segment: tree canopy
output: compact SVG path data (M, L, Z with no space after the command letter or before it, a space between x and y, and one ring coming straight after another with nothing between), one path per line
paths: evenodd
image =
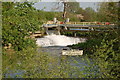
M38 20L36 11L32 6L32 4L27 2L21 3L6 2L2 4L3 6L3 19L2 17L3 25L3 29L2 27L3 35L2 34L3 42L3 46L7 46L8 44L12 44L13 47L17 50L21 50L21 49L26 47L26 46L34 44L34 41L33 40L31 41L32 40L24 37L28 37L30 35L29 32L33 32L39 28L39 22L35 20Z

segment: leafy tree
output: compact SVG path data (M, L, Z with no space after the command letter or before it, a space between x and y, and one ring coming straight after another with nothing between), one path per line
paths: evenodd
M85 12L85 10L83 8L79 7L79 8L76 12L76 14L84 14Z
M119 10L120 6L119 8L119 3L117 2L102 2L101 4L100 2L100 7L98 11L98 16L100 21L104 21L115 22L115 23L119 21L118 20L119 16L118 17ZM101 18L101 16L102 16L102 17Z
M98 36L100 41L97 40L99 39L94 38L94 40L92 42L88 43L88 42L80 44L75 45L72 47L82 47L87 48L89 44L89 46L93 49L87 51L87 50L85 51L93 53L92 55L87 55L90 57L94 59L96 63L96 65L98 65L101 72L102 78L120 78L120 70L119 66L120 68L119 62L120 64L119 58L120 60L120 44L119 46L120 42L120 33L119 28L117 29L113 29L113 32L110 31L109 33L100 35L95 35ZM119 24L119 19L120 19L118 14L119 12L120 7L118 5L120 4L118 3L108 2L110 3L105 3L101 4L99 11L97 12L98 20L99 21L103 21L101 22L106 21L112 22L118 24ZM88 9L87 11L89 11ZM96 42L98 43L95 43Z
M77 10L79 9L79 3L77 2L68 2L65 0L60 0L63 1L64 8L63 11L63 19L66 18L67 11L68 12L74 13L78 11ZM76 1L77 0L75 0L75 1Z
M85 10L84 14L82 14L86 17L84 17L86 21L96 21L96 13L91 7L87 7Z
M101 46L96 46L95 50L94 55L91 55L96 59L96 63L99 65L100 69L101 73L102 71L102 77L105 78L119 78L120 76L120 71L119 66L120 68L119 62L120 64L119 60L120 56L119 52L120 54L120 46L117 45L120 43L119 39L120 40L119 38L116 38L112 40L107 40L103 39L101 43Z
M76 13L80 7L79 8L79 3L77 2L67 2L67 4L68 6L66 11L72 13Z
M36 32L34 31L38 29L38 23L39 25L38 21L35 20L37 20L37 16L36 16L32 14L36 14L36 10L32 7L32 4L27 2L21 3L5 2L3 4L3 20L2 18L3 24L3 29L2 27L3 33L2 37L3 39L3 46L5 46L9 44L13 44L11 45L15 48L13 49L20 50L28 46L33 45L31 46L35 45L35 42L32 40L28 38L30 34L28 33L31 32Z

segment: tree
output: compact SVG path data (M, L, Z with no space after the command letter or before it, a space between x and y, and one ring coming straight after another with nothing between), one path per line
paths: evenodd
M96 46L95 51L96 52L92 52L95 54L91 55L96 59L96 64L99 65L100 71L102 72L101 76L104 78L120 78L120 73L119 75L120 71L120 64L119 66L120 61L119 60L120 56L119 52L120 54L120 46L118 44L120 43L119 39L120 41L120 38L116 37L115 39L111 39L107 37L106 39L105 37L102 41L100 46ZM110 37L110 35L105 35L108 36ZM111 40L108 40L109 39Z
M85 10L84 9L80 7L77 11L76 14L82 14L82 16L85 12Z
M77 11L79 8L79 3L77 2L68 2L65 0L60 0L63 1L64 8L63 11L63 20L66 16L67 12L69 12L73 13L77 12Z
M91 7L87 7L87 8L84 9L86 10L82 10L82 14L84 15L84 19L87 21L97 21L97 12L94 11Z
M105 79L105 77L114 78L120 78L120 69L119 69L120 67L119 62L120 64L119 60L120 56L119 52L120 54L120 39L119 35L120 37L119 29L115 29L117 30L113 30L113 32L111 32L106 35L104 35L104 37L102 41L101 40L101 44L100 46L96 46L95 50L93 51L95 51L93 57L97 59L97 63L99 66L101 70L102 74ZM118 2L109 2L107 3L102 3L100 4L100 8L98 13L100 16L98 17L102 17L99 19L102 21L107 21L112 22L118 24L119 24L119 14L118 14L120 9L119 4Z
M114 23L118 22L119 15L118 17L119 10L120 6L119 8L119 3L117 2L102 2L101 4L100 2L100 7L98 11L99 18L101 21L105 21L114 22ZM101 16L102 16L102 17L101 18Z
M67 8L67 12L74 13L75 13L79 10L80 6L79 8L79 2L67 2L68 7Z
M8 46L6 45L12 44L12 47L17 50L22 50L22 49L27 47L28 46L33 46L35 45L35 41L27 37L31 36L30 35L30 33L28 32L30 32L34 33L36 29L37 30L38 30L38 26L39 22L37 21L35 20L37 20L36 15L35 15L37 11L32 7L32 3L27 2L21 3L6 2L4 3L3 4L3 17L2 19L3 23L3 27L2 29L3 33L2 37L3 41L3 46Z

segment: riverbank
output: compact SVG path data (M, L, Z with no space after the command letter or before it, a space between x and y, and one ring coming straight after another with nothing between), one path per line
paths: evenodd
M110 75L103 75L109 73L106 71L116 70L114 71L116 72L112 71L113 72L119 76L119 68L118 61L117 61L119 58L119 44L118 45L114 40L117 35L111 36L111 34L104 34L102 38L102 36L98 38L91 38L91 40L87 40L87 41L83 43L75 44L72 46L69 47L76 48L81 48L81 46L84 50L84 54L86 55L73 57L67 56L61 56L59 53L60 49L61 50L63 49L59 47L55 47L33 48L27 48L21 51L4 51L4 48L3 51L3 77L9 77L16 78L14 77L20 78L24 77L25 78L40 78L38 77L45 78L71 78L69 77L76 78L93 78L100 77L104 78L109 77L114 77L109 74ZM85 61L85 65L81 66L78 65L82 65ZM97 73L94 71L94 69L97 69ZM80 68L84 67L85 67L84 70ZM98 65L99 69L95 67ZM92 64L89 63L94 62L94 64ZM79 76L74 76L76 75L81 75ZM117 43L118 43L120 42L118 40ZM14 53L9 53L9 52L13 52ZM91 66L86 66L86 65L90 65ZM111 68L110 66L111 64L112 66ZM88 72L87 73L87 74L84 73ZM108 40L107 42L105 41ZM113 68L116 67L118 68ZM38 51L39 49L39 53ZM107 55L107 59L106 57ZM102 60L101 58L102 56ZM92 62L91 60L92 58ZM115 76L114 78L116 78ZM111 46L112 45L114 46ZM114 49L116 50L113 50ZM87 53L89 54L86 54ZM107 64L108 63L110 64ZM109 70L108 68L109 67ZM20 72L21 71L23 72Z
M120 66L119 67L120 49L120 39L119 30L115 30L114 32L104 33L93 36L87 41L84 43L80 43L73 45L67 46L69 47L77 49L82 48L83 48L84 52L84 55L88 56L88 57L93 59L96 65L97 63L98 67L99 65L100 71L103 73L101 74L103 78L109 77L110 78L116 78L120 77L119 71L120 72L119 68Z

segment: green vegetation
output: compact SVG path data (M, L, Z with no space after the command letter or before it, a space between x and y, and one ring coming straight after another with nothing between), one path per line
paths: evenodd
M67 2L67 7L66 11L72 13L76 13L80 7L78 6L80 5L79 2Z
M35 9L32 7L31 3L26 3L28 2L22 3L17 3L7 2L2 4L3 6L3 19L2 17L3 24L3 29L2 27L3 35L2 34L3 42L3 46L7 46L7 45L11 44L14 49L17 50L22 50L22 49L27 47L29 46L33 46L35 45L35 41L27 37L31 36L30 35L30 33L28 32L30 32L34 33L35 31L35 30L39 29L39 26L37 26L41 24L37 21L35 20L37 20L37 16L33 16L38 14L36 13ZM31 16L33 17L30 17Z
M77 48L83 48L84 52L85 55L91 58L95 61L96 65L98 65L101 73L101 77L104 78L120 78L120 66L119 62L120 64L119 58L120 60L120 53L119 55L120 51L120 41L119 22L120 16L119 18L118 14L120 11L120 9L118 5L120 4L120 3L116 3L111 2L107 3L102 3L100 4L100 8L98 12L96 12L98 17L97 16L95 20L94 16L93 18L89 18L90 21L96 20L96 21L100 20L98 21L104 21L113 22L117 24L118 24L118 29L111 31L110 31L106 33L94 34L95 35L84 33L84 38L85 37L90 36L89 40L84 43L81 43L74 45L68 47ZM91 14L92 12L93 14L93 10L92 10L89 8L85 9L88 11L88 15L87 16ZM74 35L71 33L63 33L66 35ZM81 33L81 37L82 35L83 33ZM77 32L76 34L78 34Z
M66 57L63 57L62 56L60 65L57 65L59 61L58 59L52 56L50 56L46 53L41 52L37 52L37 48L35 44L35 40L30 38L29 39L30 33L34 33L35 31L40 30L40 26L45 22L49 20L53 20L53 17L61 14L63 13L53 12L47 12L39 10L37 10L31 6L34 4L27 2L21 3L5 2L2 4L3 8L3 19L2 17L3 24L2 32L3 31L2 39L3 37L2 45L3 48L2 53L3 59L2 64L3 62L3 78L9 77L9 78L13 77L19 78L17 77L32 78L55 78L53 77L62 78L70 78L73 72L70 70L74 70L74 76L75 74L79 75L79 77L86 77L89 75L84 75L82 71L78 72L79 67L70 66L69 62L66 61ZM51 66L55 67L51 69L47 68L49 67ZM18 73L19 74L14 76L14 73ZM3 49L6 47L7 45L7 49ZM13 74L13 76L10 76L10 74ZM10 45L11 43L11 47Z
M107 33L97 34L96 33L94 37L92 34L91 38L92 37L91 39L84 43L80 43L75 45L70 46L70 47L75 48L83 48L85 56L86 55L88 55L88 57L93 58L96 64L97 65L98 65L102 74L101 75L102 78L120 78L120 67L119 62L120 56L119 52L120 54L120 37L119 28L116 30L114 30ZM118 20L119 18L117 12L118 14L119 10L118 3L109 2L109 3L100 4L102 5L100 9L100 10L105 12L101 13L103 12L99 13L102 14L102 15L106 13L105 17L102 17L101 20L102 21L106 20L104 21L114 22L118 24L118 28L119 26ZM106 6L108 7L104 7L105 6ZM102 9L104 8L104 10ZM102 19L103 18L105 19ZM90 37L90 34L89 35Z
M120 34L116 34L115 32L110 32L112 33L105 33L101 34L104 35L102 36L99 34L95 36L97 37L92 37L91 39L84 43L81 43L70 46L69 47L77 49L82 48L83 48L84 52L85 55L95 60L96 65L99 65L100 69L101 73L102 72L101 76L102 74L102 78L119 78L120 76L119 71L120 73L119 67L120 67L119 63L120 53L119 55L120 51L120 36L119 36Z
M61 18L62 14L61 12L46 12L41 10L37 10L33 7L33 3L26 2L22 3L4 2L2 4L3 8L2 15L3 15L2 22L3 20L2 36L2 40L3 50L2 54L3 58L3 77L7 77L5 73L9 73L9 71L14 71L11 73L17 72L17 70L22 70L26 72L21 75L15 76L15 77L36 78L55 78L53 77L60 78L68 78L72 76L70 75L80 75L76 77L85 78L95 78L99 77L106 78L120 78L120 64L119 66L120 60L119 62L120 54L120 32L119 27L117 30L113 30L113 32L106 32L108 33L103 32L95 34L93 33L88 33L90 32L83 33L77 32L76 35L80 37L82 36L87 37L89 37L89 40L87 42L74 45L73 45L69 47L76 48L83 48L85 56L88 58L89 57L93 59L95 63L95 65L88 67L87 67L86 71L94 73L90 69L90 68L94 68L97 64L100 70L100 74L98 71L98 74L94 75L85 75L84 72L80 71L79 67L76 67L70 66L69 62L66 61L67 57L63 56L61 59L61 62L58 66L59 59L42 52L38 53L37 50L34 39L29 38L30 34L30 33L34 33L36 31L41 30L41 27L40 27L43 23L53 19L55 17L62 21L64 21L62 17ZM111 2L107 3L102 3L98 12L96 12L90 8L86 8L85 10L81 8L79 8L74 14L73 11L69 11L71 13L66 16L69 17L71 21L80 21L82 20L78 18L77 19L76 14L83 14L84 18L84 21L100 21L105 22L103 21L113 22L119 25L118 20L119 22L120 16L119 18L118 13L120 13L120 9L118 6L120 3L115 3ZM69 36L74 36L74 33L70 32L63 32L62 34ZM8 48L10 45L11 43L11 47L8 49L3 49L7 46ZM77 4L74 8L78 8L78 3L74 3ZM8 77L12 77L11 76L7 76ZM101 76L98 75L101 74ZM74 70L73 72L71 71Z
M19 50L19 51L29 46L33 46L34 48L35 44L35 40L29 38L30 34L30 33L34 33L36 31L41 30L41 27L40 26L44 23L50 20L53 20L54 17L56 17L60 20L65 21L60 16L63 14L59 12L47 12L40 10L36 10L33 6L32 7L33 3L27 2L21 3L5 2L2 4L3 8L2 12L3 16L2 21L3 26L2 30L3 34L2 37L3 41L2 43L3 47L6 46L12 45L12 48L16 49L14 50ZM72 17L71 20L73 21L77 21L76 17ZM75 14L70 14L70 16L72 16Z
M71 57L63 56L60 58L50 55L48 54L50 53L46 53L40 52L38 53L36 50L37 48L28 47L28 48L21 51L15 51L10 49L6 50L3 50L3 55L2 53L3 59L3 78L34 78L79 78L77 77L82 78L87 78L91 77L91 78L99 76L99 74L94 75L94 72L88 72L92 74L83 74L85 73L89 73L85 71L89 71L93 68L92 67L86 68L85 67L83 71L82 68L84 67L79 67L72 65L71 66L71 61L75 64L78 65L80 64L75 60L74 61L74 56L73 58ZM84 59L81 57L84 60L90 65L93 66L90 63L88 58L86 57L84 57ZM69 59L70 57L72 59ZM86 61L87 59L88 61L88 62ZM71 60L70 61L69 61L67 60ZM78 58L80 58L79 56ZM93 67L94 69L94 66ZM10 75L11 74L13 75ZM15 74L17 75L14 75Z

